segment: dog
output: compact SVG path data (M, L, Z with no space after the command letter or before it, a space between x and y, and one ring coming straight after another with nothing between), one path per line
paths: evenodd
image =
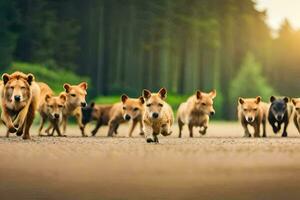
M240 97L238 101L238 109L237 107L238 113L238 117L244 129L244 137L251 137L251 135L248 128L248 124L254 128L254 137L260 137L260 129L262 124L263 130L263 137L266 137L266 124L267 118L268 104L261 101L261 97L259 96L255 98L242 98Z
M268 119L268 120L272 127L274 133L278 133L280 131L282 123L283 125L284 123L283 134L282 132L282 137L288 137L287 128L288 127L290 118L293 112L293 107L291 103L289 102L289 98L287 97L281 98L277 98L273 96L271 96L270 99L271 105L269 110Z
M143 96L145 103L145 111L143 117L143 129L145 134L146 142L149 143L159 143L158 137L157 137L160 133L164 136L167 136L172 134L171 127L174 121L174 117L172 109L170 105L165 102L165 100L167 96L167 91L165 88L161 88L158 93L153 93L153 94L148 90L144 89L143 92Z
M1 106L2 110L1 117L2 122L6 125L7 129L7 133L6 135L8 138L10 133L15 133L19 136L23 135L23 139L30 139L30 134L29 132L35 116L35 112L38 106L40 94L40 89L38 85L35 81L34 75L30 74L25 74L18 71L11 74L4 73L2 76L3 81L1 85Z
M181 138L182 134L182 129L185 124L187 124L189 129L190 137L193 137L193 127L200 127L199 133L203 135L205 135L208 127L210 116L212 116L216 113L213 107L213 100L216 96L216 90L214 90L209 93L205 93L197 90L196 94L188 98L188 100L180 105L178 109L177 115L177 119L179 128L179 138ZM203 130L200 129L203 128Z
M299 133L300 133L300 98L293 98L292 101L293 104L295 109L293 110L295 110L294 115L294 123Z
M137 124L140 123L140 135L143 135L143 131L142 126L143 128L142 122L142 118L144 110L144 100L142 97L136 98L130 98L126 95L124 93L121 97L121 102L119 103L114 104L110 112L110 117L109 126L108 137L112 137L114 132L116 132L117 129L120 124L130 121L132 118L132 125L128 135L130 137L132 137L132 134Z
M41 124L39 130L39 136L41 136L41 132L43 128L44 123L48 120L49 120L53 128L52 133L49 133L49 127L46 131L47 135L49 136L53 136L54 132L55 131L56 131L59 137L64 137L67 135L63 135L60 130L60 125L62 120L63 112L64 106L65 108L66 97L64 93L63 93L58 96L54 96L47 94L43 102L40 106L39 108L39 112L41 116Z

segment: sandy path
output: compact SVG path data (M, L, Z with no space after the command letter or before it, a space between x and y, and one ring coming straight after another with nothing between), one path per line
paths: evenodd
M160 144L147 144L141 137L129 138L125 137L129 126L121 126L119 131L120 135L116 138L105 138L107 128L102 128L98 137L81 138L79 130L75 127L69 127L68 132L69 137L65 138L33 136L33 140L26 141L14 136L8 139L4 137L5 132L2 126L0 130L0 155L1 159L0 170L0 199L102 199L120 200L125 199L221 199L299 199L300 193L299 187L300 175L300 136L291 124L289 131L290 138L280 138L269 131L270 138L241 138L242 130L238 124L228 123L212 123L206 136L202 137L195 131L196 138L189 139L186 128L183 139L177 139L177 126L173 127L174 133L171 137L160 138ZM36 134L36 128L31 132Z

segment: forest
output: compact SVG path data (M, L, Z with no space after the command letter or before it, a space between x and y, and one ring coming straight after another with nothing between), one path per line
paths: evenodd
M208 92L215 88L218 92L215 105L219 119L233 119L235 115L235 108L238 96L249 97L261 95L264 101L268 101L270 95L286 95L291 97L299 96L300 58L300 31L294 29L286 19L283 23L276 37L266 23L266 11L258 11L254 0L119 0L64 0L0 0L0 73L15 68L16 63L24 63L34 66L38 65L38 70L46 70L57 72L64 69L64 73L56 73L62 80L65 73L73 73L89 79L89 99L118 95L125 93L132 96L139 96L144 87L155 91L162 87L167 88L171 98L192 95L197 89Z

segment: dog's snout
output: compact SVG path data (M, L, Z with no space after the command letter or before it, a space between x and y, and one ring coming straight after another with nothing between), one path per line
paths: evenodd
M278 115L277 118L278 120L282 120L283 116L282 118L282 115Z
M129 121L131 118L127 113L125 116L125 120Z
M56 113L55 112L54 116L57 120L58 119L60 115Z
M248 121L252 122L251 121L254 119L252 117L248 117Z
M152 117L156 119L157 117L158 119L159 114L158 113L154 113L153 112Z
M213 111L209 113L211 114L209 115L214 116L215 114L215 112Z
M87 105L87 103L85 102L81 102L81 107L86 107Z
M15 94L14 99L16 102L20 102L21 100L21 96L20 95L16 95Z

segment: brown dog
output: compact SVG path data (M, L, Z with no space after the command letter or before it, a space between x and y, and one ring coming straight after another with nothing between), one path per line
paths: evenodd
M199 132L200 134L205 135L208 127L210 116L214 115L215 111L213 107L213 100L216 96L216 92L214 89L212 92L208 93L197 91L195 95L191 96L188 100L180 105L178 109L177 116L178 123L179 127L179 139L182 135L182 129L185 124L187 124L189 129L190 137L193 137L193 127L200 127L200 131ZM202 128L204 129L202 131L201 128Z
M121 98L122 103L118 103L114 104L110 111L110 116L109 127L108 136L111 137L113 136L113 132L115 132L120 124L123 123L130 121L132 118L132 126L129 132L129 137L132 137L132 134L137 124L140 123L140 127L141 131L140 135L143 135L142 124L142 117L144 110L143 104L145 100L141 97L136 99L134 98L130 98L126 95L122 95Z
M66 136L61 134L60 127L59 127L62 120L63 110L65 106L66 98L65 94L63 94L63 93L58 96L52 96L48 94L46 95L44 100L42 104L39 106L39 110L41 117L41 124L39 130L39 136L41 136L41 132L46 121L49 120L51 124L51 127L53 127L52 133L49 133L49 127L46 131L46 132L49 136L53 136L55 130L57 132L58 136Z
M238 108L238 117L243 127L245 132L244 137L251 137L251 135L248 128L248 124L254 127L254 137L260 137L260 126L262 123L263 127L263 137L266 137L266 124L268 108L268 104L263 102L261 102L261 97L258 97L254 98L248 98L250 99L239 98L238 103L239 103Z
M294 98L293 97L292 102L295 108L294 117L294 123L299 133L300 133L300 98Z
M8 129L7 133L7 137L9 137L9 133L13 133L17 132L18 137L19 136L23 135L23 139L30 139L30 135L29 131L32 124L35 116L35 112L38 106L40 93L40 89L34 80L34 76L31 74L25 74L21 72L15 72L10 75L6 73L2 75L3 82L1 88L1 106L2 110L1 119Z
M159 142L157 137L160 133L164 136L172 135L170 129L174 120L173 112L171 106L165 102L165 100L167 95L167 91L165 88L161 88L158 93L156 93L152 94L149 90L144 89L143 91L143 95L145 102L145 111L143 117L143 128L147 142L150 143L154 142L157 143Z

